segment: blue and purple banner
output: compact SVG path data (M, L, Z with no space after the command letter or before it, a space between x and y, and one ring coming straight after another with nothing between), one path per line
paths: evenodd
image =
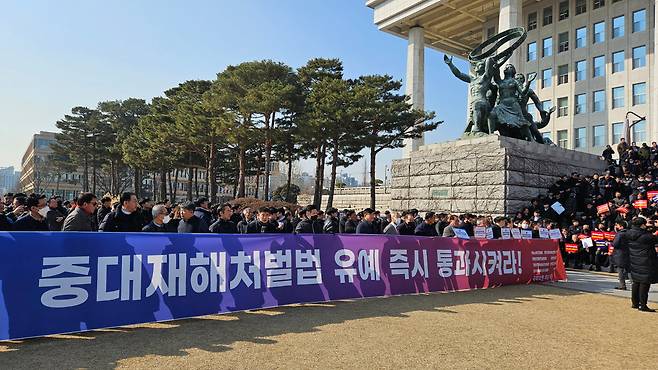
M72 233L0 232L0 340L73 332L109 327L300 303L417 293L463 290L564 279L566 275L556 240L469 240L399 236L258 234L244 235L127 233Z

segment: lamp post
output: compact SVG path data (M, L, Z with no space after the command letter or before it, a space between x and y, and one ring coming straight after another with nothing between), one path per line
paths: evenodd
M626 113L626 115L624 127L624 132L625 136L627 139L629 144L634 141L634 138L631 138L631 128L636 124L642 121L646 121L646 116L641 116L634 112L630 111ZM630 123L629 119L629 115L633 115L639 119L637 120L632 123Z

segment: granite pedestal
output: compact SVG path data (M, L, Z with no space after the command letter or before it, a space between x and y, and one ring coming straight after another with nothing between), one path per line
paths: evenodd
M461 140L422 146L407 159L394 160L392 165L391 208L395 210L417 209L422 212L429 211L502 215L512 215L529 205L531 199L541 194L546 194L547 189L561 176L575 172L586 174L600 173L606 169L606 162L596 155L495 135Z

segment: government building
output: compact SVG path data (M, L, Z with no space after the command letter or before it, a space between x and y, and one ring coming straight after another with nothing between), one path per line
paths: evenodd
M655 89L658 66L654 59L656 43L654 18L656 14L655 1L646 0L369 0L365 4L374 10L374 22L380 30L408 40L406 90L416 108L424 109L424 51L426 47L464 59L472 49L494 34L513 27L524 27L528 32L527 39L510 60L526 76L535 73L537 77L531 86L541 100L544 110L554 106L556 110L549 125L543 130L543 135L562 147L600 155L606 144L616 144L625 134L624 122L628 116L632 128L630 141L650 142L658 139L658 93ZM423 144L423 138L406 143L405 156ZM429 68L446 68L446 78L453 78L446 65L433 65ZM528 110L538 116L534 106ZM643 121L636 116L647 117Z

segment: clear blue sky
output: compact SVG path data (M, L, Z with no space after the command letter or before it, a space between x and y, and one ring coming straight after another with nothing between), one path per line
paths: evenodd
M338 57L343 61L347 78L367 74L389 74L398 79L405 79L406 41L378 30L372 20L372 13L363 0L191 1L55 1L3 2L0 6L0 123L1 131L0 166L12 165L20 168L20 161L33 133L43 130L56 130L55 122L76 105L94 107L98 101L137 97L149 100L181 82L190 79L212 79L228 65L250 60L273 59L297 68L313 57ZM465 124L466 85L452 77L442 60L442 54L428 49L426 53L426 109L435 111L445 124L427 137L429 143L458 137ZM384 165L401 156L401 149L382 154L379 160L378 177L383 177ZM346 170L361 180L364 165L359 163ZM303 168L312 172L312 165L304 162Z

